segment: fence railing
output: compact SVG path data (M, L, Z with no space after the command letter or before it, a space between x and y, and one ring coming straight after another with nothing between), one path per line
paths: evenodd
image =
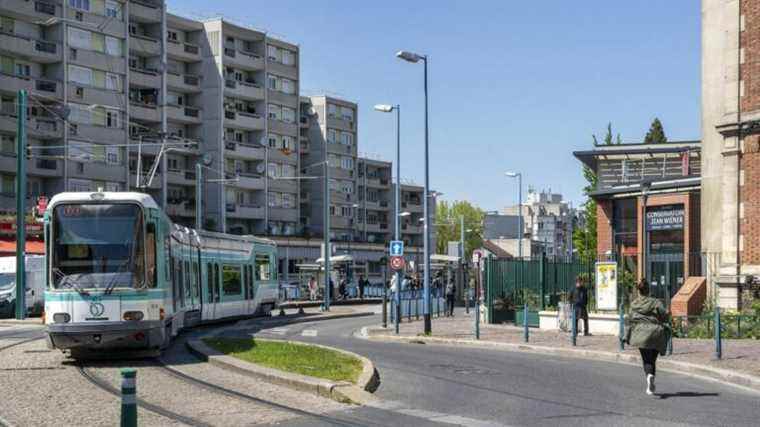
M400 294L400 321L406 319L410 321L420 319L424 314L424 290L419 289L413 290L403 290ZM431 288L430 305L430 312L431 316L438 317L445 311L445 301L443 293L440 289ZM395 293L390 293L388 298L390 302L390 321L394 323L397 310Z

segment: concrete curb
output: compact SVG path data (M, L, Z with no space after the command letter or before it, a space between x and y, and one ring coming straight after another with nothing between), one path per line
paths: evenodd
M420 336L400 336L380 334L371 334L368 327L363 327L356 336L369 340L423 344L427 343L436 344L444 344L467 345L476 347L498 349L509 351L524 352L581 358L635 365L641 365L641 357L634 355L594 350L573 349L543 346L524 343L509 343L482 341L477 341L469 339L445 338ZM760 377L719 368L660 358L658 362L658 369L685 375L705 380L715 381L726 384L739 387L760 394Z
M379 377L372 361L364 357L351 352L331 347L294 341L265 339L257 338L258 340L286 342L301 345L309 345L331 350L355 357L362 361L363 367L356 385L346 382L336 382L298 374L291 373L265 367L241 360L231 356L227 356L210 347L200 340L192 340L185 343L189 351L212 365L248 376L300 391L309 392L341 402L362 405L375 401L376 397L372 393L379 383Z

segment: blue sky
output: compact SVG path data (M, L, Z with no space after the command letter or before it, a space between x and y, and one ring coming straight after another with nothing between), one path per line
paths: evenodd
M591 134L602 136L609 121L625 142L641 141L655 115L661 119L670 140L700 138L700 2L695 0L605 1L407 1L388 0L381 2L280 0L273 2L242 0L219 0L210 5L207 0L168 0L170 11L195 16L220 14L282 36L301 46L301 89L308 94L327 92L359 102L359 150L391 160L395 159L395 127L393 116L372 111L375 103L400 103L402 107L402 178L423 183L423 121L422 66L402 62L394 57L396 50L407 49L430 55L430 99L431 187L443 192L447 200L468 200L486 209L495 209L516 202L516 184L503 177L506 170L523 171L524 185L561 191L572 201L581 201L584 181L572 151L591 147Z

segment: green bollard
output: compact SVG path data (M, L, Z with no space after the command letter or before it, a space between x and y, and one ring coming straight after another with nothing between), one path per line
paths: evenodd
M524 308L524 340L526 343L529 342L529 336L528 315L528 305L529 304L525 303Z
M714 333L715 335L715 356L716 360L722 360L722 349L721 328L721 324L720 309L716 304L715 311Z
M137 409L136 386L136 370L132 368L125 368L121 370L122 379L121 390L122 399L121 412L121 427L137 427Z
M619 309L619 349L621 352L624 351L625 347L625 336L624 315L624 311L622 305Z
M572 306L571 323L571 338L572 346L576 346L577 342L577 328L576 315L577 317L575 306Z

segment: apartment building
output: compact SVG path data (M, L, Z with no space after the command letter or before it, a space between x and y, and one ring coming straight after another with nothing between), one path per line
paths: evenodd
M301 153L302 175L324 177L325 161L329 166L329 197L330 233L331 239L341 241L355 241L357 236L356 211L360 207L357 191L357 104L349 101L328 96L315 96L303 99L305 132L308 148ZM322 235L325 220L324 211L325 200L324 179L309 179L302 182L302 193L305 211L302 216L304 229L311 235Z
M125 149L128 139L126 128L128 79L127 57L129 24L134 20L157 18L160 22L161 8L142 3L131 9L124 3L115 1L46 1L4 0L0 4L0 132L2 140L0 155L0 172L2 176L2 210L13 210L15 195L16 119L17 90L25 89L29 94L27 133L33 156L27 162L28 183L27 196L33 199L41 195L51 195L64 190L89 190L101 187L110 190L125 190L129 174L126 166Z
M356 219L357 233L361 240L371 243L384 243L390 241L394 231L393 204L395 196L395 185L392 179L392 163L382 160L358 157L357 166L357 187L358 205Z
M299 168L298 140L299 136L299 97L299 46L269 36L264 32L216 19L203 23L205 35L202 88L204 113L202 154L208 177L216 181L205 186L205 207L207 226L241 234L293 235L297 232L299 213L297 172Z

